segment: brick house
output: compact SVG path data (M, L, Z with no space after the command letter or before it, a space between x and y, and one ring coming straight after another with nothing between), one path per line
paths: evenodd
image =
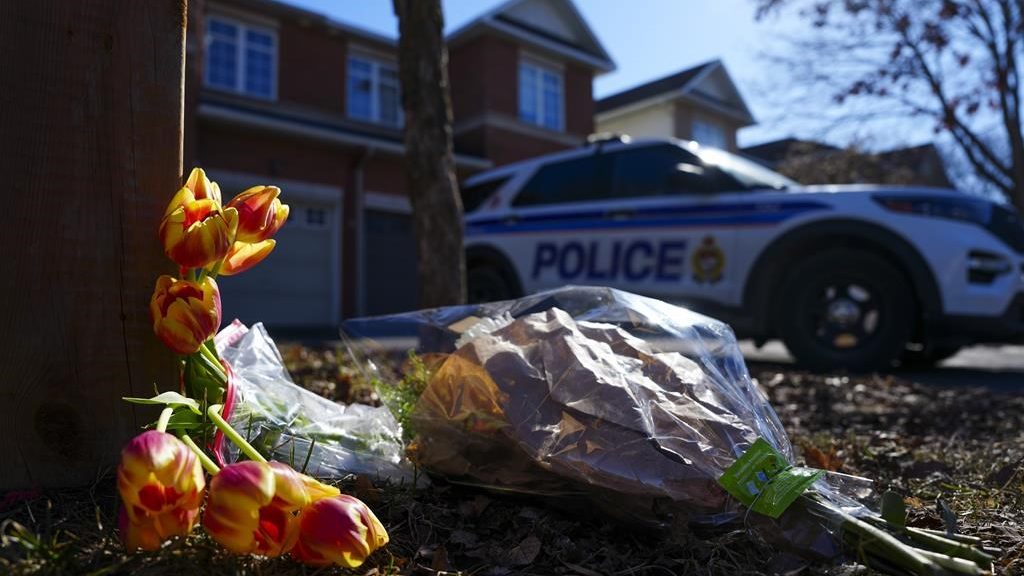
M416 308L415 254L408 193L404 180L401 106L395 40L274 0L193 1L187 52L185 164L203 166L229 197L253 183L279 184L293 213L279 234L277 250L260 266L238 277L222 279L226 318L238 317L247 322L261 320L276 328L333 328L345 317ZM593 131L593 76L612 70L615 65L570 0L512 0L466 24L448 37L457 169L461 178L486 168L578 145Z
M754 124L754 119L741 94L720 60L714 60L606 97L596 103L596 123L598 131L627 134L633 137L669 137L693 140L730 151L737 151L736 134L740 128Z

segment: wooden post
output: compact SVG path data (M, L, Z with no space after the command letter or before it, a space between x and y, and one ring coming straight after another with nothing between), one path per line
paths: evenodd
M87 484L117 461L120 446L152 415L147 410L136 414L120 397L150 395L155 388L175 389L176 375L172 357L152 334L147 305L157 274L174 271L160 250L156 230L162 211L181 181L183 71L186 0L36 0L0 2L0 153L3 192L0 196L0 271L0 489Z

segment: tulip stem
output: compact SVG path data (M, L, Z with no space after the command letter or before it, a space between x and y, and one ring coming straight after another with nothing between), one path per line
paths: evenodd
M211 341L205 341L200 347L199 351L209 362L213 366L209 366L216 371L215 376L217 377L221 384L226 383L227 377L221 364L221 362L215 351L213 350Z
M224 434L230 440L251 460L266 463L266 458L262 455L233 428L230 425L220 414L221 405L216 404L210 406L208 410L208 414L210 418L214 423Z
M172 416L174 411L172 407L168 406L162 410L156 425L156 430L159 432L166 432L167 427Z
M220 469L213 461L191 438L188 434L183 434L180 438L196 455L204 469L211 475L215 475L219 473Z

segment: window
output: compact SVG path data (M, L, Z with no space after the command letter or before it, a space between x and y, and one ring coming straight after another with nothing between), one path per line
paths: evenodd
M254 26L219 16L208 16L206 27L206 47L205 84L210 87L227 90L265 99L274 99L276 95L276 34L272 29Z
M348 61L347 98L348 116L355 119L397 127L402 126L403 120L400 104L400 86L395 64L361 56L349 56Z
M290 216L285 225L287 227L292 227L296 229L315 230L329 230L332 226L333 211L328 207L314 206L304 206L292 204L292 211Z
M582 158L556 163L542 167L523 188L513 203L514 206L521 206L602 200L609 198L611 191L610 180L607 173L608 162L604 156L593 155Z
M531 60L522 60L519 65L519 119L527 123L559 131L563 130L563 109L564 105L562 75L560 71L545 66Z
M733 189L762 190L776 190L799 187L797 183L760 165L733 154L719 150L705 148L697 150L700 157L708 167L713 168L719 172L724 182L728 182Z
M725 149L729 146L725 129L721 126L715 123L699 119L694 119L692 126L692 138L701 145L710 146Z
M481 206L500 188L510 179L510 175L468 186L460 187L464 213L468 213L472 212Z
M628 150L614 154L614 176L615 196L623 198L668 195L678 190L679 184L684 178L680 173L680 164L699 165L699 160L677 147L659 146ZM697 179L700 175L692 174Z

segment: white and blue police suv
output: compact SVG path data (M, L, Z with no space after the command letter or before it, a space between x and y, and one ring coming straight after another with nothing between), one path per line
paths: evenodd
M966 344L1015 340L1024 329L1024 227L1015 211L997 203L945 189L877 186L804 187L743 158L695 143L671 140L630 141L618 138L496 169L472 177L463 186L469 291L471 301L500 300L567 284L606 285L679 303L730 322L737 334L761 342L778 336L800 363L815 368L881 369L895 363L931 363L948 356Z

